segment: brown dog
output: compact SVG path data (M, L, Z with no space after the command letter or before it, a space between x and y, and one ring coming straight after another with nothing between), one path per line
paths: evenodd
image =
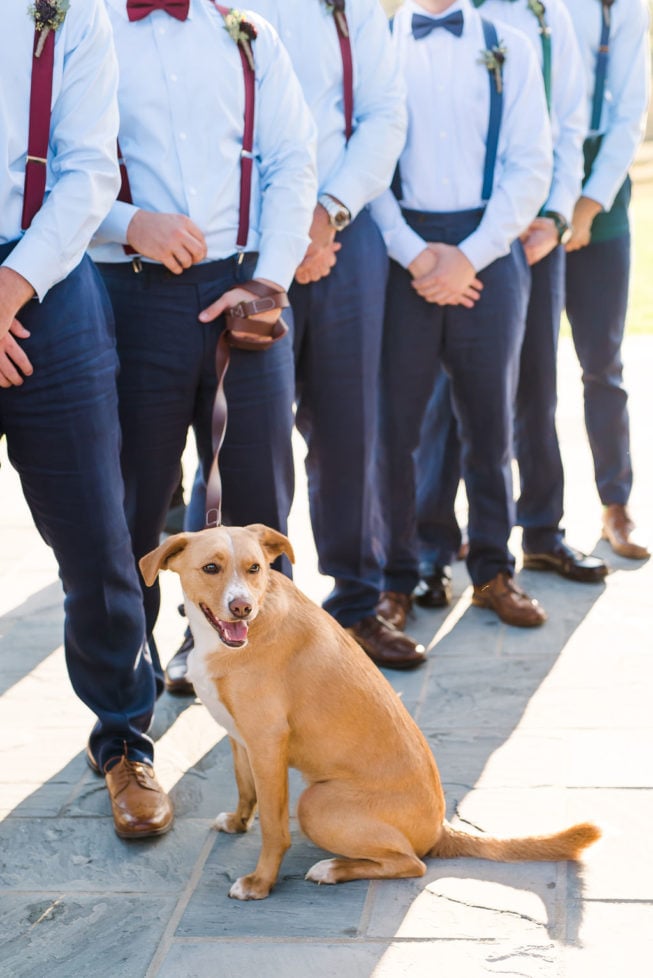
M601 834L595 825L584 823L552 835L519 839L498 839L454 830L444 819L445 804L436 764L425 739L391 686L358 646L331 617L302 594L286 577L267 566L283 552L293 561L293 549L285 536L260 524L242 528L220 528L174 535L139 562L145 581L152 585L160 569L168 568L179 573L195 647L189 658L189 675L201 700L230 735L239 797L236 812L219 814L215 827L229 833L246 832L258 805L263 847L255 871L233 883L229 895L242 900L266 898L275 883L283 856L290 845L288 805L288 767L299 769L308 784L298 803L298 819L305 834L318 846L343 857L318 861L306 875L317 883L334 883L363 878L419 877L425 873L424 857L472 856L501 861L574 859Z

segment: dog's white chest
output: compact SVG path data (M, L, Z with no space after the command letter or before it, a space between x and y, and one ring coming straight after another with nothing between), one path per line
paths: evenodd
M206 664L206 654L194 648L188 657L188 675L198 696L216 722L226 730L229 736L244 745L244 741L237 727L233 717L220 698L216 681L209 676Z

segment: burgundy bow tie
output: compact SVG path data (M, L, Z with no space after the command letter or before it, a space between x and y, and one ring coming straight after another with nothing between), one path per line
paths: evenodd
M166 12L171 16L180 21L186 20L188 16L190 0L127 0L127 12L128 18L131 22L138 21L143 19L156 10L162 10Z

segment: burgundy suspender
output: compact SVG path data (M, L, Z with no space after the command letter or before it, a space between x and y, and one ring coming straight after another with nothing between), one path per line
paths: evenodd
M40 55L36 57L36 51L40 41L40 31L35 29L31 81L28 143L25 174L23 207L21 225L23 230L29 228L33 218L42 205L45 193L47 169L47 160L50 126L53 79L55 31L51 29L48 33Z
M237 249L242 252L246 246L249 230L249 219L253 162L254 118L255 96L255 72L240 42L238 48L242 64L245 93L243 140L241 154L241 173L239 219L239 225L237 239ZM229 9L211 0L224 19L230 13Z
M350 36L345 11L345 0L340 0L339 4L334 2L333 14L341 52L343 71L343 91L346 141L348 141L353 131L353 62Z
M255 107L255 73L241 44L237 44L242 64L245 94L243 139L241 154L241 172L239 214L239 224L236 243L236 249L242 253L245 249L249 233L249 221L253 164L254 121ZM118 153L121 175L121 187L118 198L122 202L133 203L125 161L118 145ZM229 9L211 0L224 19L229 13ZM126 245L125 252L131 254L136 253Z

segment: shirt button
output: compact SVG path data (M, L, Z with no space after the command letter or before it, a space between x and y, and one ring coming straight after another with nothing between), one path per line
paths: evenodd
M187 136L186 132L183 132L183 131L179 133L179 138L180 140L185 141L187 137Z
M440 138L442 139L446 139L447 137L447 132L445 131L440 131Z
M166 28L162 26L158 28L158 34L161 36L165 35L166 32Z
M174 73L169 76L171 81L174 82L176 82L178 78L178 76Z
M189 193L191 196L195 196L197 195L197 191L196 188L192 187L189 188Z
M444 177L443 179L442 177L442 183L446 185L450 183L449 178Z

